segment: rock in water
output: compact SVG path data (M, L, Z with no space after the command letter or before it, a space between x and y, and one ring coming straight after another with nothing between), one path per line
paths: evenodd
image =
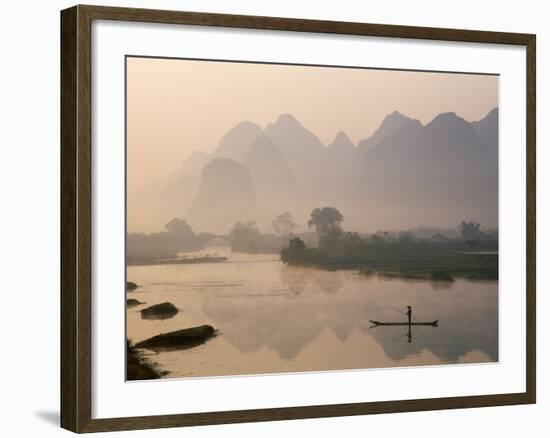
M178 310L173 304L168 302L163 302L165 303L156 304L141 310L141 315L143 319L166 319L171 318L177 314Z
M138 285L136 283L129 281L127 281L126 284L126 290L128 291L132 291L138 288Z
M215 335L215 329L209 325L200 326L183 329L167 333L160 334L135 344L135 348L146 348L155 351L167 351L191 348L202 344Z
M126 302L127 306L131 307L143 304L146 304L138 300L133 298L131 298L126 300L128 301Z

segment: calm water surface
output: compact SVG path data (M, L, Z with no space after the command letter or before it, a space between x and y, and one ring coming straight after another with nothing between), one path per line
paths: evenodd
M248 255L231 253L227 248L208 249L207 253L228 256L228 262L214 264L138 266L128 267L128 279L141 286L127 295L147 304L127 309L127 334L133 343L161 333L208 323L219 330L219 335L200 346L185 350L156 353L145 350L148 357L168 373L166 378L248 374L462 363L498 361L498 287L495 281L472 281L458 280L451 284L366 277L354 271L325 271L316 269L288 267L282 264L276 255ZM440 320L439 327L413 327L409 340L407 327L371 327L369 320L400 322L407 319L396 310L404 311L407 305L412 305L414 318L421 321ZM166 301L172 303L181 310L174 318L163 320L143 320L139 311L147 306Z

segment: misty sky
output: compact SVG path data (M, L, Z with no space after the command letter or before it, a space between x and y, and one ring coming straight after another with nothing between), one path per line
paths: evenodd
M212 152L224 134L241 121L247 120L260 124L263 128L283 113L291 113L308 129L317 135L323 143L328 144L339 130L344 130L354 143L370 136L380 124L385 115L397 110L426 124L441 112L453 111L468 121L481 119L493 108L498 106L498 78L494 76L335 68L328 68L198 61L128 58L127 71L128 121L128 191L133 192L151 184L160 184L179 167L193 150Z

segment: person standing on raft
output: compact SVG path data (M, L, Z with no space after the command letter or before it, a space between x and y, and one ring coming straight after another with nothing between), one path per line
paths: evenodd
M409 326L411 324L412 314L412 309L410 305L408 305L406 314L408 318L408 322Z

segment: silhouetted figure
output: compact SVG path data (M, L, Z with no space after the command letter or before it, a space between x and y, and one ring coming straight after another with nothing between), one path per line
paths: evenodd
M406 314L408 318L408 322L410 326L411 323L412 315L412 309L410 305L408 307L407 305L407 310Z

